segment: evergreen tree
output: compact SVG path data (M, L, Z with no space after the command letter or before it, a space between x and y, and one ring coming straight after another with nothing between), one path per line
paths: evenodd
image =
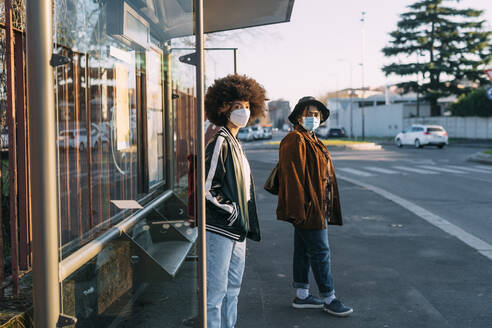
M390 33L391 39L389 45L381 50L386 57L396 57L397 61L382 68L386 76L392 74L414 78L415 80L398 84L407 92L411 90L420 93L430 102L432 115L440 115L437 99L453 94L457 95L469 92L472 85L485 85L488 81L482 69L492 60L492 45L490 41L491 32L484 29L485 20L481 19L483 11L472 9L459 9L444 5L444 2L456 2L460 0L420 0L409 6L408 11L401 14L396 30ZM423 78L423 83L416 83L419 75Z

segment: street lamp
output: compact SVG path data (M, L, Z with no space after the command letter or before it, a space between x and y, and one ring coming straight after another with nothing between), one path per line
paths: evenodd
M360 20L361 22L361 44L362 42L361 51L361 60L360 67L361 65L362 91L362 103L361 101L362 107L362 140L365 140L365 105L364 101L365 97L364 72L364 65L365 43L365 16L366 12L362 10L361 15L362 15Z
M353 90L352 77L352 61L347 59L343 59L341 58L337 61L346 62L349 64L349 77L350 75L349 96L350 101L349 104L350 126L350 137L352 138L354 137L353 132L353 122L352 103Z

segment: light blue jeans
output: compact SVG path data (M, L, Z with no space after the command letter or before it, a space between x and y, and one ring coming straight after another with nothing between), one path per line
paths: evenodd
M246 241L239 242L208 231L206 233L207 260L207 328L234 328L237 318L237 311L238 297L240 290L245 264Z

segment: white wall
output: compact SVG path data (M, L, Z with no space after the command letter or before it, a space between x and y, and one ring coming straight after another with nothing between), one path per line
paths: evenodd
M408 116L416 114L416 105L407 103L394 104L368 107L365 108L365 136L370 137L392 137L413 124L427 124L440 125L444 127L448 133L449 137L454 138L481 139L492 139L492 117L487 118L477 117L430 117L430 106L421 105L419 110L420 116L424 115L428 117L411 118ZM340 102L337 107L332 108L332 113L327 123L329 127L344 127L347 134L350 136L350 109L349 102ZM354 136L359 138L362 134L362 111L354 101L352 111L353 115L352 122Z
M448 133L449 138L485 139L492 139L492 117L444 117L440 116L439 117L413 118L404 119L404 126L405 128L413 124L431 124L443 126Z
M386 105L368 107L365 108L365 136L370 137L375 137L394 136L403 129L403 104L392 104ZM328 123L330 127L341 126L339 127L344 127L348 135L350 135L350 113L348 102L345 106L331 115ZM356 138L362 136L362 109L358 107L354 102L352 110L352 118L353 134ZM336 113L338 113L338 125L337 120Z
M414 117L419 116L417 117L427 117L431 116L431 109L430 105L426 104L421 104L419 105L418 116L417 114L417 104L413 103L405 103L404 106L404 118Z
M365 123L365 136L379 137L394 136L403 129L403 118L404 104L391 104L387 105L366 108Z

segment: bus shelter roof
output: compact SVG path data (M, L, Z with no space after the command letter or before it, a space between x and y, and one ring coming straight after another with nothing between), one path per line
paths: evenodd
M204 0L204 33L210 33L280 23L290 21L292 11L295 0ZM162 40L167 40L180 37L193 35L193 14L194 10L193 6L194 0L124 0L129 4L150 24L152 32Z

